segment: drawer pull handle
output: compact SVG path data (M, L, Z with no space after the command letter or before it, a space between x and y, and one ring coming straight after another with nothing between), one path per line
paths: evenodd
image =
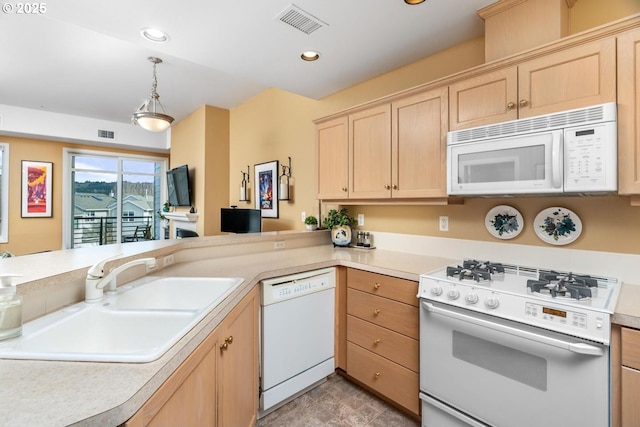
M374 309L373 314L377 316L381 311L380 309Z
M380 288L381 284L380 286L380 283L375 283L374 285L374 289L376 289L376 290Z
M379 339L374 339L374 345L376 345L380 343L382 341Z
M375 375L375 379L379 378L381 374L380 372L376 372Z

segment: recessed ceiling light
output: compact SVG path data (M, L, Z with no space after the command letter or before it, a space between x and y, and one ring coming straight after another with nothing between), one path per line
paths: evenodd
M426 0L404 0L406 4L413 5L415 5L423 3Z
M303 59L305 61L315 61L319 59L319 53L315 51L306 51L301 54L301 59Z
M140 32L143 38L153 42L161 43L165 42L169 40L169 36L167 34L160 30L152 28L143 28Z

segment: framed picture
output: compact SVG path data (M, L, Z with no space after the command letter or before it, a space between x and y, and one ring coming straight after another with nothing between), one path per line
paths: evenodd
M21 217L52 217L52 195L53 163L49 162L22 161L22 176L21 199L22 204Z
M278 218L278 187L277 183L278 177L277 173L279 165L277 160L273 161L254 165L255 197L256 209L260 209L262 218Z

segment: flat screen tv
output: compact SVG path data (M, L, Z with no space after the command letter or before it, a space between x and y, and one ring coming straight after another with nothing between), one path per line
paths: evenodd
M261 232L261 211L258 209L247 209L225 208L221 208L221 232L240 233L248 233Z
M191 206L191 191L188 166L186 164L167 171L167 177L168 197L170 205L175 206Z

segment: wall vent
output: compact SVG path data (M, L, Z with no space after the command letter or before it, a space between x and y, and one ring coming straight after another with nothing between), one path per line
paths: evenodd
M307 12L292 4L290 5L277 15L276 19L306 34L310 34L319 29L325 26L328 26L328 24L315 17Z
M114 131L104 130L98 129L98 137L100 138L111 139L115 139L115 133Z

